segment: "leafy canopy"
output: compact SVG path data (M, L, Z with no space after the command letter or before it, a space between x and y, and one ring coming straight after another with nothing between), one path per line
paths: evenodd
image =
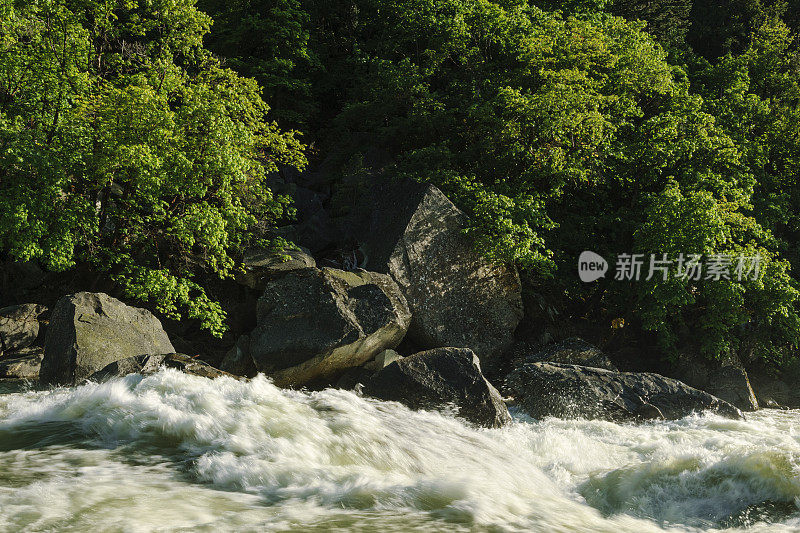
M65 270L84 260L113 275L128 296L153 302L157 310L176 319L184 312L218 335L224 330L224 313L193 278L201 271L228 277L235 266L232 257L257 219L272 220L284 213L288 200L271 195L263 178L280 164L303 166L302 146L294 132L284 132L264 118L268 110L256 83L220 66L201 45L212 21L188 0L79 0L5 1L0 2L0 246L18 260L38 259L52 270Z

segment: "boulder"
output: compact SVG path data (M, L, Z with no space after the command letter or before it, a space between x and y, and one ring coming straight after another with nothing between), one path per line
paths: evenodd
M370 193L358 212L363 218L352 223L355 240L360 243L365 256L364 268L390 274L403 291L413 315L409 335L416 344L429 348L445 346L470 348L484 360L499 355L511 345L513 333L523 315L520 280L515 267L490 262L476 251L472 239L464 233L467 217L435 187L411 181L403 181L379 186Z
M243 259L244 271L236 275L236 281L241 284L252 289L263 291L271 280L281 276L293 270L317 266L316 262L307 250L301 249L290 249L279 253L261 250L250 250Z
M174 349L159 320L150 311L129 306L118 300L102 293L82 292L62 297L57 303L53 311L45 338L44 355L41 368L40 379L43 384L72 384L79 383L110 363L130 357L146 354L174 353Z
M276 384L283 386L315 385L328 383L350 368L361 366L383 350L397 346L406 334L411 318L407 303L395 282L388 275L366 272L349 272L328 268L320 269L308 268L294 271L269 283L257 306L257 326L250 336L250 354L258 371L272 376Z
M758 365L751 369L750 380L760 406L770 408L783 408L796 409L800 408L800 391L793 385L800 381L800 361L796 361L781 368L780 374L776 375L764 365Z
M0 358L0 378L7 378L33 380L38 379L43 356L43 350L39 347L24 348L11 356Z
M682 381L691 386L707 392L728 402L745 411L754 411L759 408L759 404L749 380L748 374L739 360L734 356L729 356L720 361L711 361L699 355L682 355L678 359L665 374Z
M32 345L38 337L40 326L38 317L47 311L47 307L37 304L21 304L0 309L0 353L13 352Z
M242 335L237 341L233 348L229 350L220 365L221 370L237 376L249 377L253 377L258 373L250 353L250 337L247 335Z
M751 386L747 372L744 368L732 366L724 366L709 373L709 383L701 389L728 402L745 411L754 411L759 409L759 404L756 396Z
M679 419L695 412L708 410L733 418L743 418L739 409L725 401L673 379L650 373L625 373L581 366L552 363L528 363L517 367L506 379L506 390L529 415L538 419L546 417L601 419L616 421L631 421L653 419Z
M413 409L435 409L454 406L459 416L477 425L488 427L498 427L510 422L511 418L499 393L483 376L478 358L471 349L446 347L421 352L395 361L379 371L364 384L363 393L374 398L402 403Z
M571 337L561 342L549 345L543 349L526 354L519 354L517 359L519 363L550 362L565 364L571 364L617 371L616 367L604 353L596 347L577 337Z
M92 374L89 379L97 381L123 376L133 373L137 373L145 375L153 374L162 368L174 368L188 374L212 379L225 376L230 377L236 377L228 373L217 369L200 360L184 354L171 353L165 354L141 355L127 358L111 363L102 369Z

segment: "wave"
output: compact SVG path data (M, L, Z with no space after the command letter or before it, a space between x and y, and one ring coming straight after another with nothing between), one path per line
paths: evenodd
M133 375L101 384L0 395L0 528L8 529L153 530L152 517L163 514L162 530L331 529L391 530L648 531L752 526L777 530L795 527L796 508L781 506L800 495L797 473L800 446L792 431L798 415L777 413L755 415L745 422L709 416L635 426L596 421L528 420L521 416L506 429L477 429L444 412L414 412L396 403L374 401L346 391L301 392L278 389L262 375L246 383L224 378L211 381L167 369L148 377Z

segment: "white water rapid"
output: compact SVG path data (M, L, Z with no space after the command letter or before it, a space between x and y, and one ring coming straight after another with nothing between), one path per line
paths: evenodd
M800 412L767 410L748 415L747 421L733 421L713 416L693 416L679 421L629 425L598 421L532 420L516 415L514 424L498 430L476 429L445 413L410 411L402 406L363 398L338 389L312 393L281 390L262 377L244 383L225 378L214 381L165 370L146 378L135 375L105 383L43 391L19 391L0 394L0 531L109 531L132 532L169 531L593 531L626 532L718 530L800 531Z

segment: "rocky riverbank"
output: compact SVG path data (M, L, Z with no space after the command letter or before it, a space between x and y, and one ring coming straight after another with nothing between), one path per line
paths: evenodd
M754 392L744 367L736 361L696 364L684 362L665 367L670 378L647 372L630 372L610 354L577 337L549 343L531 339L532 317L526 316L522 281L513 267L491 263L477 253L465 230L465 217L435 186L404 182L376 186L352 214L333 221L321 208L304 215L290 237L303 246L284 257L253 249L244 255L243 268L225 297L233 331L207 351L182 324L164 324L150 311L132 306L102 292L76 291L50 302L55 287L39 291L29 280L39 274L34 265L4 265L3 286L15 285L11 299L32 298L0 310L0 377L41 381L45 385L72 385L133 372L146 373L165 365L207 377L231 375L247 379L264 372L279 386L293 388L346 387L377 398L401 402L413 408L455 408L462 417L478 425L497 427L509 421L507 402L537 418L549 416L622 420L675 419L696 411L709 410L737 418L760 403L798 405L798 400L777 379L761 376ZM322 216L325 230L308 228Z

